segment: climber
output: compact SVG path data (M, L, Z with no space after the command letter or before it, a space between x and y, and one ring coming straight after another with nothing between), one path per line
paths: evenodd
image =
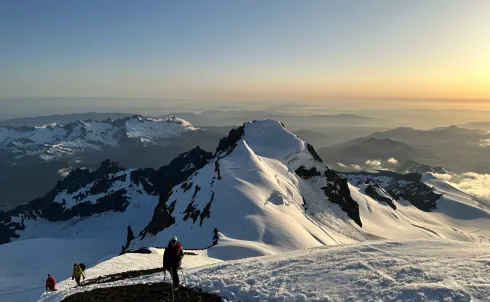
M175 288L179 288L178 287L180 283L178 272L179 267L180 269L182 259L184 256L184 254L181 243L178 241L176 236L173 236L164 252L163 261L163 265L164 269L169 271L171 275L173 280L173 284Z
M57 289L55 288L56 284L56 280L54 278L51 274L48 274L48 277L46 281L46 291L56 291Z
M76 263L74 263L73 271L72 276L72 280L75 280L77 284L77 286L81 286L80 279L82 276L85 281L85 276L83 271L81 267Z

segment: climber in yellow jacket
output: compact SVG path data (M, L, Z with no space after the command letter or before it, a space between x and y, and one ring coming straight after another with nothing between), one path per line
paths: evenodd
M74 266L72 276L72 280L75 280L77 284L77 286L81 286L80 279L82 276L85 281L85 276L83 271L79 264L78 263L74 263Z

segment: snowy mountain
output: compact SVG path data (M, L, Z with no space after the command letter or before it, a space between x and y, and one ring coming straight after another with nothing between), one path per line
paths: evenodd
M170 164L159 169L125 169L107 160L93 173L83 169L73 171L45 196L8 212L0 212L0 242L5 243L14 240L45 237L58 238L97 238L106 240L115 252L149 246L165 246L169 237L176 233L189 248L206 248L211 246L210 255L220 259L228 259L273 254L285 251L317 246L357 242L372 239L406 239L431 237L480 242L489 240L489 228L490 210L473 197L465 194L428 174L400 174L393 172L359 173L338 173L328 168L310 145L302 141L276 121L254 121L234 130L221 140L214 155L197 148L174 159Z
M184 120L172 117L165 120L146 118L136 116L115 120L107 120L100 122L91 120L72 122L65 125L54 124L37 127L22 127L0 126L0 150L12 153L17 158L28 156L37 156L47 161L67 157L73 157L81 153L98 151L128 143L155 144L159 141L180 136L188 132L197 130L191 124Z
M490 211L475 198L447 185L428 175L414 174L403 175L393 172L340 174L328 168L312 147L299 139L275 121L261 121L247 124L233 132L220 143L216 154L207 165L187 179L182 185L174 188L160 200L159 207L147 228L134 241L130 247L164 245L171 234L177 234L196 248L218 244L210 252L218 258L233 254L227 250L234 249L235 257L276 253L280 251L331 244L345 243L377 238L391 239L437 237L468 241L489 241L489 229L471 233L489 223Z
M57 184L55 188L43 197L35 199L27 204L6 212L0 211L0 244L12 241L17 238L21 239L46 237L57 238L96 238L105 239L112 244L114 252L121 251L120 246L125 244L129 224L134 228L141 228L151 219L153 211L158 201L158 195L168 187L181 182L198 169L210 158L211 154L198 147L177 157L168 165L157 170L151 169L124 169L109 161L105 161L98 169L92 172L85 169L78 169L73 171L64 179Z
M447 239L475 243L490 243L490 209L473 196L464 193L427 173L400 174L393 172L373 172L339 173L327 167L312 146L302 141L277 121L266 120L251 122L231 131L227 137L221 139L214 154L196 148L177 157L170 164L157 169L127 169L107 160L95 171L79 169L73 171L45 196L8 212L0 212L0 242L3 250L42 238L63 239L77 247L83 242L101 252L90 256L86 262L94 265L117 254L145 247L166 247L169 238L176 234L187 249L204 249L207 257L224 260L270 255L316 247L359 243L369 240ZM82 252L73 251L74 259L86 257ZM49 261L50 267L59 268L65 264Z
M152 168L157 169L170 163L173 158L198 146L207 151L214 151L220 139L224 136L221 132L214 129L197 129L184 120L172 117L166 120L155 120L134 116L117 120L73 122L63 126L29 127L20 128L0 127L0 177L0 191L3 195L0 199L0 210L9 210L47 193L71 171L80 168L86 168L91 171L96 170L102 161L109 159L127 168ZM28 129L24 133L18 129ZM56 137L53 133L62 133ZM108 131L97 131L103 128Z

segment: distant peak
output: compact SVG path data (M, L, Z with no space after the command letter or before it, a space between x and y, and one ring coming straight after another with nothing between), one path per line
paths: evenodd
M131 115L130 119L136 119L142 121L146 119L142 116L138 114L136 114L132 116Z

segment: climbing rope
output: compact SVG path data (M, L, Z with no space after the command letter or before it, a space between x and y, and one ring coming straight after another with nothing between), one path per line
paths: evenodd
M38 289L42 289L45 287L35 287L37 288L28 289L20 291L15 292L1 293L0 292L0 296L15 294L20 293L26 292Z

